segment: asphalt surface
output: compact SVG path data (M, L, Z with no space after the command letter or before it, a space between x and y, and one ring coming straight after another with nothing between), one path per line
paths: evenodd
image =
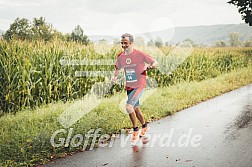
M252 84L228 93L227 93L177 113L173 116L169 116L160 120L150 123L151 128L148 133L148 143L143 146L140 140L137 146L132 148L130 144L130 135L121 135L117 138L109 143L109 146L101 147L101 146L90 151L86 151L78 153L63 159L59 159L48 163L44 167L71 167L75 166L86 167L102 166L111 167L145 167L156 166L160 167L167 166L204 167L252 167Z

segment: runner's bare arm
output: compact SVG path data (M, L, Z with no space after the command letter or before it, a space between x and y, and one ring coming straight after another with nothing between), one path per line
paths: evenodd
M119 76L120 70L116 70L114 71L114 75L111 79L111 82L114 83L116 82L117 78L118 74Z
M154 61L150 64L151 65L147 67L147 69L151 69L156 68L158 67L158 63L154 58Z

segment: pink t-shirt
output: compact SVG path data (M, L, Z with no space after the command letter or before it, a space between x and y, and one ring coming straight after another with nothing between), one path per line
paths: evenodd
M119 70L122 68L124 68L125 75L126 79L126 89L128 90L136 88L142 88L146 86L146 70L144 69L145 65L145 63L149 64L153 63L154 59L147 54L141 51L134 49L132 53L129 55L125 55L124 51L120 53L117 58L116 65L116 69Z

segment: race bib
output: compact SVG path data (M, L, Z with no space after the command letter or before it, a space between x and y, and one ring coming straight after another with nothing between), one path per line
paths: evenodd
M134 69L127 69L125 70L126 74L126 82L128 83L137 82L137 79L136 74Z

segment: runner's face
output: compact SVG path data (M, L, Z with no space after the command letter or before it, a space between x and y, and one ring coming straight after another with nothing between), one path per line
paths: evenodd
M122 48L124 49L125 52L131 45L131 42L130 42L125 38L124 37L121 41Z

